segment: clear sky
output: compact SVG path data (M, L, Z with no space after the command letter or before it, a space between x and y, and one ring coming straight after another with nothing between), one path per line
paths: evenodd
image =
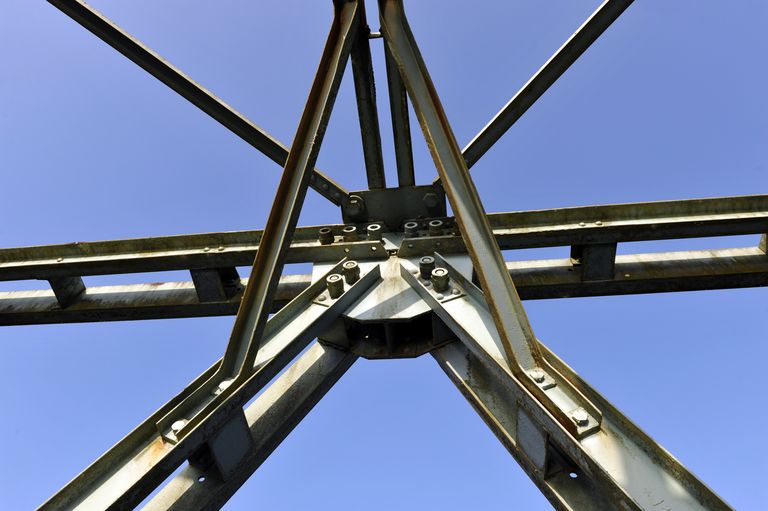
M281 169L44 1L4 0L0 4L0 216L4 220L0 243L4 247L263 227ZM767 177L768 4L762 1L638 0L472 170L488 212L611 203L766 193ZM587 380L737 509L765 509L766 409L764 384L766 289L525 302L536 334ZM403 361L359 361L230 502L226 509L494 509L545 510L549 505L429 357ZM0 436L4 442L0 478L0 508L19 511L37 506L223 354L232 317L0 328L0 385L4 390ZM93 0L95 7L285 143L291 142L331 20L330 1L287 0L282 2ZM596 0L411 1L406 6L414 32L460 144L466 143L599 4ZM318 165L351 190L365 185L351 75L346 72ZM389 183L396 183L380 39L372 41ZM621 245L622 252L756 245L751 237ZM339 223L338 211L310 191L301 224ZM435 169L413 122L417 181L432 181ZM86 284L189 279L182 272L156 275L86 278ZM567 257L566 247L513 254L509 257ZM44 282L0 283L2 290L45 286ZM379 28L374 2L368 2L371 28Z

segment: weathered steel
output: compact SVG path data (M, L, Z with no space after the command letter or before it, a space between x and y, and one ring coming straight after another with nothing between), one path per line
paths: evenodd
M488 214L496 242L504 250L557 246L568 246L684 238L761 234L768 230L768 195L747 196L580 207ZM251 266L263 232L256 230L50 245L0 249L0 281L96 275ZM385 249L381 242L361 240L354 243L337 242L324 246L317 242L319 226L297 228L286 257L286 263L336 261L346 256L354 259L381 258ZM450 229L440 237L424 235L400 244L399 254L409 256L433 252L458 253L466 250L460 237L449 235ZM388 207L386 195L374 196L380 192L371 192L371 208L378 211ZM398 199L418 201L433 188L424 187L423 194L412 194L407 187ZM341 237L343 225L330 225L335 237ZM398 217L398 210L408 210L416 206L399 204L392 216ZM444 205L444 199L438 195L437 200Z
M386 187L378 114L376 102L376 94L369 40L370 30L367 24L365 13L364 4L360 4L360 18L358 32L352 50L351 57L354 82L362 141L362 146L368 184L369 189L382 189Z
M174 421L182 419L177 415L180 406L197 396L197 407L204 407L210 403L212 395L200 395L199 390L215 376L223 359L213 365L186 388L74 479L42 506L40 510L81 509L132 509L186 460L202 450L232 418L233 414L242 413L242 407L270 381L315 338L326 330L336 317L358 299L379 277L378 265L336 300L328 299L323 280L313 284L270 319L265 330L261 348L246 379L242 383L232 382L222 404L203 417L196 417L177 428L167 424L176 441L170 441L165 426L171 416ZM224 392L217 391L215 396L221 396ZM187 430L184 435L180 434L183 427Z
M385 45L384 50L393 136L398 181L399 187L415 186L415 178L407 93L396 64L387 45Z
M538 356L533 332L503 260L475 186L471 178L435 89L406 20L402 2L395 0L379 0L382 28L389 48L396 61L440 177L480 282L485 292L494 320L510 362L516 372L531 370L537 366Z
M334 2L334 17L318 69L287 160L252 268L251 273L222 361L215 375L202 384L158 423L158 428L163 432L178 420L186 421L176 433L177 437L185 435L195 427L197 423L220 407L249 377L258 354L286 256L308 187L312 169L316 161L342 76L349 58L353 42L359 30L360 13L357 1L346 2L339 0ZM211 398L212 391L222 389ZM231 385L223 386L228 381Z
M75 21L179 94L279 165L284 167L288 154L288 149L266 132L159 56L81 0L47 0ZM347 194L346 190L330 178L318 170L313 170L311 186L334 204L340 205L343 197Z
M190 466L172 479L144 507L144 511L159 511L216 510L222 507L227 501L278 446L294 428L352 365L357 357L349 353L316 343L262 393L245 411L253 444L236 474L225 480L217 476L214 470Z
M468 168L472 167L501 137L599 37L631 4L634 0L605 0L601 5L516 94L504 107L473 139L462 152Z
M555 508L565 511L672 509L677 510L732 510L727 504L585 382L566 365L541 344L540 349L546 362L587 396L603 413L600 432L578 441L550 415L500 360L504 355L494 344L487 343L471 347L455 342L433 351L434 358L469 402Z
M768 286L768 257L757 247L728 249L624 255L617 256L613 279L585 282L570 258L506 262L522 300L671 292ZM242 294L238 292L224 301L200 302L193 282L167 282L163 283L88 287L76 302L65 308L61 307L51 290L40 290L0 292L0 325L44 324L159 319L232 315L237 313ZM312 275L285 275L281 278L271 312L276 312L310 285ZM248 283L244 278L240 286L241 290Z
M768 195L486 214L468 170L633 2L629 0L607 0L461 152L407 22L401 0L379 0L399 188L386 189L369 39L382 37L370 32L361 0L334 0L334 19L291 151L80 0L48 1L284 168L265 230L59 245L0 250L0 281L42 279L51 289L0 293L0 324L35 324L236 314L235 323L225 356L44 504L41 509L127 509L135 507L187 459L190 464L150 501L148 509L219 509L353 363L356 358L416 357L429 352L557 509L730 509L726 504L535 339L520 300L768 285ZM351 57L369 190L349 193L314 168L346 62ZM762 234L757 247L665 253L617 255L618 244L626 242ZM412 102L442 183L415 187L407 98ZM309 186L340 206L344 225L295 228ZM193 282L86 287L83 276L167 271L188 270ZM568 246L571 257L563 259L503 262L501 249ZM281 276L285 262L312 262L312 275ZM319 335L321 340L310 348L248 408L244 406ZM251 279L240 279L236 267L251 265ZM446 194L457 217L446 217Z

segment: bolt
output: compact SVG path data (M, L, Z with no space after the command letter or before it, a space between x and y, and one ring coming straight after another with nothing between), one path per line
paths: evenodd
M330 274L326 279L327 288L330 296L333 300L339 297L344 293L344 284L342 276L338 274Z
M442 267L438 267L433 269L431 273L431 279L434 285L434 289L438 292L442 292L446 291L449 287L449 277L448 270Z
M587 426L589 423L589 414L582 408L578 408L571 412L571 417L578 426Z
M428 224L429 234L433 236L437 236L442 234L443 230L444 224L442 220L431 220Z
M334 236L330 227L323 227L318 230L318 241L323 245L332 244L334 240Z
M350 242L354 242L358 240L358 235L356 226L352 225L348 225L350 226L346 226L342 229L343 237L344 241Z
M419 226L417 222L416 222L410 221L412 222L406 222L404 225L404 231L406 235L410 235L411 236L417 234L418 228Z
M435 261L434 257L430 256L424 256L419 260L419 264L420 274L423 279L430 279L432 271L435 267Z
M188 421L185 419L181 419L172 423L171 427L171 431L174 435L178 435L178 434Z
M347 284L353 284L359 280L360 276L360 269L356 261L345 261L342 266L343 273Z
M439 198L437 194L433 192L427 192L422 198L423 203L427 209L431 209L437 207L439 203Z
M365 204L363 200L360 196L356 195L351 195L348 200L346 204L345 212L347 216L354 218L358 218L362 216L365 211Z
M537 367L529 371L529 374L534 381L538 383L543 383L545 379L546 374L545 373L542 369Z
M371 224L366 227L368 241L369 240L376 241L382 239L382 231L381 233L382 228L381 224Z
M224 380L218 384L217 390L220 392L224 392L226 389L230 387L234 380L230 378Z

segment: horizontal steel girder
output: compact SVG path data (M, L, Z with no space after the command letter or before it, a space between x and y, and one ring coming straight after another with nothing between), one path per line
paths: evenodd
M768 195L747 196L581 207L489 214L488 218L499 246L504 250L542 247L583 245L655 240L751 234L762 234L768 231ZM252 265L262 234L261 230L171 236L0 249L0 281L63 277L248 266ZM326 245L318 243L318 226L296 228L286 263L336 261L344 257L363 259L384 257L384 245L379 241L342 242L341 238L343 225L333 225L336 242ZM401 232L397 240L400 255L421 255L437 250L442 253L465 252L461 238L447 233L439 236L424 235L404 240Z
M543 299L753 287L768 286L768 255L758 247L629 255L616 256L615 279L584 282L570 259L507 262L508 267L522 299ZM205 302L199 301L193 281L90 287L75 304L62 309L52 290L14 291L0 293L0 325L46 324L218 316L236 314L241 298L241 291L223 301ZM281 278L273 307L273 313L310 285L311 275L285 275Z

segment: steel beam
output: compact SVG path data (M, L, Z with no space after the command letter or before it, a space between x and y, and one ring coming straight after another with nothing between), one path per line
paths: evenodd
M264 387L314 339L325 331L336 318L359 298L379 277L378 265L355 284L347 287L342 295L335 299L329 297L324 278L313 284L270 319L264 334L263 342L247 378L242 383L232 382L226 395L221 387L209 395L200 396L199 390L216 375L223 359L217 362L191 383L188 387L162 407L62 489L41 507L41 511L67 509L132 509L186 460L199 457L201 450L210 449L210 445L242 410L247 401ZM207 407L214 396L225 396L220 404L203 417L197 415L191 420L166 426L169 416L177 416L180 405L189 403L193 396L197 396L196 405L198 409ZM254 446L243 442L238 453L242 464ZM183 428L187 429L186 434L180 435Z
M519 464L556 509L565 511L674 509L679 510L732 510L728 505L665 450L649 437L544 346L540 346L545 362L571 383L603 412L600 432L580 440L569 433L504 365L497 362L504 355L492 342L469 346L455 341L432 352L436 361Z
M396 164L399 187L415 186L415 176L407 94L400 73L387 45L385 43L384 50L388 89Z
M549 88L629 6L634 0L606 0L533 76L474 138L462 152L468 168L472 167L501 137Z
M768 228L768 195L747 196L580 207L489 214L488 218L497 242L503 250L558 246L583 246L595 244L764 233ZM45 280L61 277L251 266L264 231L228 232L51 245L0 249L0 281L35 279ZM320 226L296 228L286 259L288 263L336 261L346 256L355 259L379 258L385 255L384 245L377 241L341 242L323 245L317 241ZM443 253L458 253L466 250L460 236L441 235L412 238L400 246L399 253L408 257L436 251ZM331 225L337 239L341 238L343 225Z
M359 31L360 13L357 1L335 0L333 21L313 84L289 154L251 271L251 276L246 287L222 361L214 375L194 390L158 422L157 428L167 436L173 424L180 424L172 437L182 438L210 415L215 413L251 376L252 368L260 350L268 318L288 251L309 183L312 169L316 161L337 93L355 38Z
M244 411L252 439L252 445L237 472L225 480L217 476L216 471L190 465L168 482L144 507L144 511L160 511L219 510L227 501L255 471L350 367L358 357L347 352L343 352L331 347L315 343L284 373L279 377Z
M89 31L196 106L246 142L264 154L280 166L284 166L288 155L288 149L266 132L159 56L81 0L47 0L53 5ZM329 177L315 169L312 174L311 186L323 196L333 203L340 206L343 198L349 193Z
M386 180L385 176L378 116L376 101L376 93L369 41L370 31L366 19L364 5L360 3L360 15L359 30L352 48L351 58L353 75L362 141L363 152L369 189L381 189L386 188Z
M768 286L768 257L757 247L728 249L624 255L617 256L613 278L599 281L584 281L570 259L538 260L507 262L507 266L523 300L689 291ZM167 282L163 283L89 287L76 303L62 309L52 290L0 292L0 325L44 324L177 318L236 315L242 296L241 291L221 302L200 302L193 282ZM271 312L276 312L310 285L312 275L286 275L281 278ZM243 279L240 288L247 286L247 280Z
M439 175L456 218L458 226L481 284L510 363L516 372L528 371L538 366L538 357L533 332L503 260L475 186L471 179L463 157L407 22L402 2L397 0L379 0L382 28L387 44L397 64L404 81Z

